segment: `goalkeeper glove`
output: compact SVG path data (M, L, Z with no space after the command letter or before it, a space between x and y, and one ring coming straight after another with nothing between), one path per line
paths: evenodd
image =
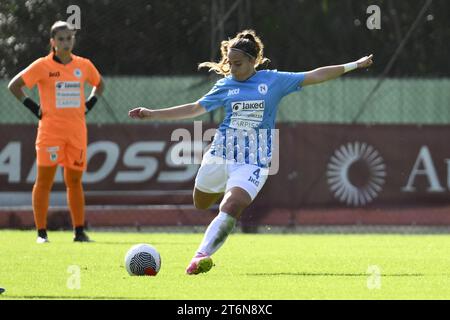
M90 112L97 102L97 98L94 94L94 96L89 97L87 101L85 103L86 107L86 111L85 113L86 115L89 111Z
M40 106L30 98L28 97L27 97L23 100L23 104L39 119L42 117L41 112Z

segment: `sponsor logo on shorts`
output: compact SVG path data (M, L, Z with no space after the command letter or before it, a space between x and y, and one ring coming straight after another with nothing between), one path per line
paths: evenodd
M252 183L257 187L259 186L259 181L254 178L250 176L248 180L248 181Z
M74 166L80 167L83 167L84 163L83 161L74 161L73 165L74 163Z
M49 157L52 162L58 161L57 160L58 156L59 146L54 146L50 147L47 147L46 150L49 154Z

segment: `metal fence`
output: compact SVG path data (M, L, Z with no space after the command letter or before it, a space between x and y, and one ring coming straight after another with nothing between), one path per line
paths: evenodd
M301 92L294 93L284 98L279 108L277 121L282 122L358 123L374 124L379 123L402 124L450 124L450 110L449 106L450 96L450 79L386 79L379 90L367 101L367 97L376 84L377 79L354 79L345 77L318 85L303 88ZM100 124L137 123L127 117L128 109L137 106L145 106L151 108L161 108L195 101L207 92L212 86L214 82L209 78L198 76L135 77L106 77L105 81L107 88L95 109L87 117L88 124ZM34 116L16 100L7 89L7 79L0 82L0 99L2 106L0 110L0 123L36 124ZM200 117L196 120L220 122L223 117L223 110L218 110L211 114ZM37 89L29 94L38 100Z
M450 73L446 59L450 53L449 43L450 25L445 13L449 5L446 1L400 1L376 1L380 10L381 30L368 30L365 23L369 16L367 9L371 2L351 0L340 3L328 0L314 1L195 0L187 2L154 0L150 1L96 1L4 0L0 5L0 123L35 123L34 119L6 89L7 81L39 57L48 54L49 27L55 21L68 19L72 16L65 10L74 4L80 9L81 19L74 52L92 60L105 78L107 90L97 106L87 119L89 124L128 123L127 112L133 106L160 108L194 101L206 93L218 78L204 71L197 72L197 62L218 59L220 42L245 28L254 28L265 42L265 54L272 60L267 68L285 71L307 71L320 66L347 62L373 52L375 64L368 70L354 72L339 79L315 86L305 88L302 93L292 94L283 100L278 113L278 122L447 124L450 120L448 88ZM201 120L220 122L224 112L219 110L210 115L202 116ZM371 94L382 77L381 86ZM36 89L31 95L38 100Z

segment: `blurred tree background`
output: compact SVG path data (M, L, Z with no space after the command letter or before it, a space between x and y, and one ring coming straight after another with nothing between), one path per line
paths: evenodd
M197 73L197 63L212 59L218 60L220 41L233 36L241 29L253 27L261 37L266 46L265 55L272 60L270 67L281 70L300 71L309 70L322 65L344 63L374 52L376 64L367 75L380 74L417 16L425 1L306 0L192 0L188 1L152 0L81 0L0 0L0 78L10 78L37 58L46 55L49 49L49 28L57 20L66 20L70 15L65 11L69 5L78 5L81 10L81 29L77 33L76 54L90 58L104 75L189 75ZM450 1L435 0L427 10L388 76L393 77L449 77L450 65L447 61L450 54ZM366 21L370 14L366 13L367 7L374 4L381 8L381 30L369 30L366 26Z

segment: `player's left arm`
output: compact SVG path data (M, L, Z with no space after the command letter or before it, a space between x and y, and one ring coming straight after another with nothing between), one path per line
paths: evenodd
M103 94L105 87L104 82L101 76L98 85L93 87L90 96L96 95L94 96L101 96Z
M86 109L85 114L86 114L91 111L93 107L94 107L98 100L98 97L101 96L105 88L105 86L102 78L100 76L100 79L98 85L93 87L90 95L86 101L85 103L86 107Z
M345 64L339 65L335 65L322 67L305 73L305 77L300 86L304 86L316 84L337 78L347 72L357 69L366 68L372 65L373 61L373 53L368 56L363 57L356 61Z
M86 114L91 111L97 102L98 101L98 97L101 96L104 91L105 87L104 82L100 74L96 68L91 61L87 60L87 64L88 76L87 80L93 87L90 95L86 101L85 103L86 107L86 111L85 114Z

